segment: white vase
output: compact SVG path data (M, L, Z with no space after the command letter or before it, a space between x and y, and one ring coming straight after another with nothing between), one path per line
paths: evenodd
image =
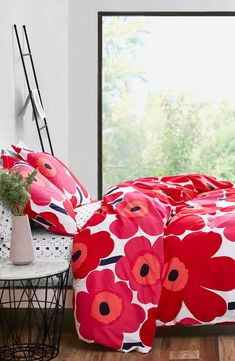
M9 258L11 262L17 265L21 265L30 264L35 258L35 253L33 243L31 230L28 215L22 216L13 216L12 232L11 239L10 250L10 254Z

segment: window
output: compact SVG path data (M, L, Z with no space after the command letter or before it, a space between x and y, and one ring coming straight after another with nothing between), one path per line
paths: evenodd
M99 54L100 58L100 118L99 122L100 148L100 185L103 184L103 191L114 184L124 180L140 177L200 172L225 178L235 182L235 53L233 42L235 31L235 14L231 13L214 15L206 13L164 14L131 15L99 14L100 30Z

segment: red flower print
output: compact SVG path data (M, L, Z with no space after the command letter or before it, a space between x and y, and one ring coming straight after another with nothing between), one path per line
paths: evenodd
M38 169L41 174L45 177L52 183L58 187L64 194L69 197L74 207L78 206L83 203L83 195L86 199L88 197L88 193L85 189L72 173L60 160L48 153L44 152L35 152L30 150L18 148L19 147L12 146L15 151L19 154L19 156L33 167Z
M190 204L191 206L191 210L187 207L186 206L184 211L180 210L181 214L187 212L199 214L209 214L214 215L217 211L224 212L230 212L235 210L235 205L231 205L233 201L232 196L234 196L234 193L232 193L228 192L232 189L219 189L214 191L203 193L198 196L192 200ZM234 197L234 201L235 203L235 199ZM230 197L231 194L231 199Z
M161 180L165 182L169 182L177 184L180 183L180 184L185 183L184 186L188 187L188 182L190 182L193 186L194 190L198 193L206 192L215 190L218 189L229 188L233 185L229 182L225 181L221 181L217 179L214 177L202 174L186 174L184 175L170 176L166 177L162 177Z
M203 206L199 204L195 204L193 205L184 207L184 208L180 210L180 216L185 215L196 215L194 216L201 215L205 215L207 214L212 215L216 214L216 211L220 209L214 204L208 204L204 206L203 204Z
M106 216L106 215L101 212L101 209L99 209L95 211L93 215L89 218L85 225L87 227L93 227L101 223L105 220Z
M131 237L137 232L139 227L146 233L150 235L158 235L162 233L164 224L163 219L169 217L170 211L159 202L139 192L132 192L125 194L123 200L117 203L115 208L116 214L117 219L112 222L110 226L110 231L118 237L118 238L123 239Z
M61 201L65 198L63 194L57 189L43 176L39 173L38 172L33 183L31 184L30 189L31 198L34 203L41 206L45 206L50 204L53 200ZM14 169L19 170L22 175L25 179L28 175L28 174L32 172L32 169L27 166L21 166Z
M86 227L93 227L101 223L105 220L107 215L116 213L114 208L114 204L118 201L122 199L121 196L124 194L121 192L116 192L116 193L104 196L100 207L92 216L86 223Z
M63 193L65 189L70 195L76 193L76 184L73 180L70 175L66 173L65 167L52 156L48 154L30 152L32 153L28 153L27 162L35 168L38 168L40 173L44 175L47 178L54 184L55 184Z
M194 232L187 235L181 240L175 236L169 236L165 238L165 263L162 274L163 287L157 311L157 317L163 322L168 322L174 319L178 314L181 308L183 301L196 320L204 322L209 322L222 315L227 311L227 305L225 299L210 290L228 291L235 288L235 278L230 276L235 273L235 261L229 257L213 257L220 247L222 242L222 238L219 234L212 232Z
M175 324L178 325L186 325L190 326L197 325L203 324L202 323L195 319L193 318L187 317L180 320L180 321Z
M63 193L46 178L38 172L33 182L30 186L29 192L31 197L30 198L26 205L25 212L29 217L33 219L51 232L68 235L73 235L77 233L77 228L75 218L75 214L71 202L65 197ZM20 172L23 177L27 177L33 170L33 168L25 162L16 158L4 156L4 167L10 168L12 172Z
M220 199L225 197L225 192L227 191L223 189L217 189L219 190L215 190L210 192L207 192L201 193L195 197L197 198L192 201L203 205L204 204L216 202Z
M212 218L211 217L208 221L208 226L212 228L222 228L224 229L223 232L225 236L228 240L233 241L235 242L235 213L226 213L226 214Z
M122 199L123 195L123 192L118 189L119 190L110 194L106 194L103 198L103 204L101 204L105 207L108 203L112 203L114 204L118 202L118 201ZM104 209L105 211L105 208Z
M137 182L132 185L132 187L138 191L143 193L149 196L149 197L157 199L163 203L173 205L181 204L185 202L185 198L182 196L184 195L181 188L180 189L176 189L176 187L170 187L163 183L141 183Z
M143 344L147 346L151 347L152 343L156 333L156 310L158 309L154 308L152 308L148 310L148 317L141 327L140 332L140 338Z
M48 231L50 231L54 233L66 235L73 235L76 233L77 229L76 230L76 225L72 218L68 217L66 225L66 228L70 228L70 230L66 230L65 227L60 221L57 215L49 211L41 212L36 215L32 216L34 212L29 209L26 208L26 213L33 219L38 223L42 225L48 229Z
M32 201L37 205L44 206L49 205L52 201L52 199L59 201L61 201L65 199L64 195L62 194L60 190L56 187L46 178L38 172L33 182L30 187L29 192L31 196ZM23 177L25 178L35 169L23 161L19 160L19 159L8 156L2 156L4 168L10 169L14 172L20 172Z
M229 201L235 201L235 188L228 188L230 189L226 189L225 192L225 197L227 197Z
M94 271L88 276L86 282L87 292L78 292L76 299L76 316L77 320L80 324L79 331L82 337L112 348L117 349L121 348L124 336L123 333L132 333L136 331L144 320L145 316L144 310L138 305L132 303L133 294L125 282L115 282L113 272L110 270L104 270L102 271Z
M165 230L165 235L173 234L175 235L179 235L183 234L186 230L195 231L202 229L205 225L205 223L201 217L193 214L189 211L190 214L187 214L187 210L185 208L181 215L181 212L180 212L173 216L170 221ZM183 213L185 212L186 214Z
M163 240L160 236L151 247L150 241L141 235L140 237L135 237L128 241L124 248L125 254L117 263L115 269L117 276L121 279L129 281L130 288L135 291L137 291L137 299L144 304L151 303L157 304L159 300L162 288L161 274L161 270L163 263Z
M172 205L176 205L183 204L187 200L192 199L196 194L190 181L187 179L190 184L184 185L180 185L164 182L157 178L140 178L133 181L130 181L119 184L119 186L130 186L136 190L145 194L152 198L157 198L163 203Z
M107 257L112 251L114 247L114 243L108 232L103 231L91 234L89 229L84 229L74 237L73 249L72 256L72 266L73 274L75 279L80 278L84 278L92 270L96 268L99 264L101 259Z
M191 214L200 215L214 215L218 212L216 211L225 212L231 212L235 211L235 205L233 206L231 206L223 204L223 206L219 206L219 202L218 204L217 202L218 206L214 203L209 203L204 205L196 204L195 204L191 206L187 206L184 208L180 210L180 215L186 214L187 215Z
M165 176L161 177L161 181L177 184L186 184L190 182L190 178L186 175L182 174L184 175L177 175Z

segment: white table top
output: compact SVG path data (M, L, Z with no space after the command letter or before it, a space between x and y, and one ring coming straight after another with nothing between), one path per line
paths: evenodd
M69 264L66 260L62 260L43 258L36 258L31 264L27 265L15 265L7 258L0 258L0 280L16 280L31 279L45 277L60 273L65 271L69 268Z

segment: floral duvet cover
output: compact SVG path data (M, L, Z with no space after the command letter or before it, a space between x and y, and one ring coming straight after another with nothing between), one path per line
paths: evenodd
M109 190L103 198L100 209L95 212L75 237L71 262L74 276L74 307L76 327L80 338L88 342L95 342L125 352L135 349L144 353L149 351L158 326L214 324L214 323L235 322L235 190L231 183L201 174L137 179L119 184Z

